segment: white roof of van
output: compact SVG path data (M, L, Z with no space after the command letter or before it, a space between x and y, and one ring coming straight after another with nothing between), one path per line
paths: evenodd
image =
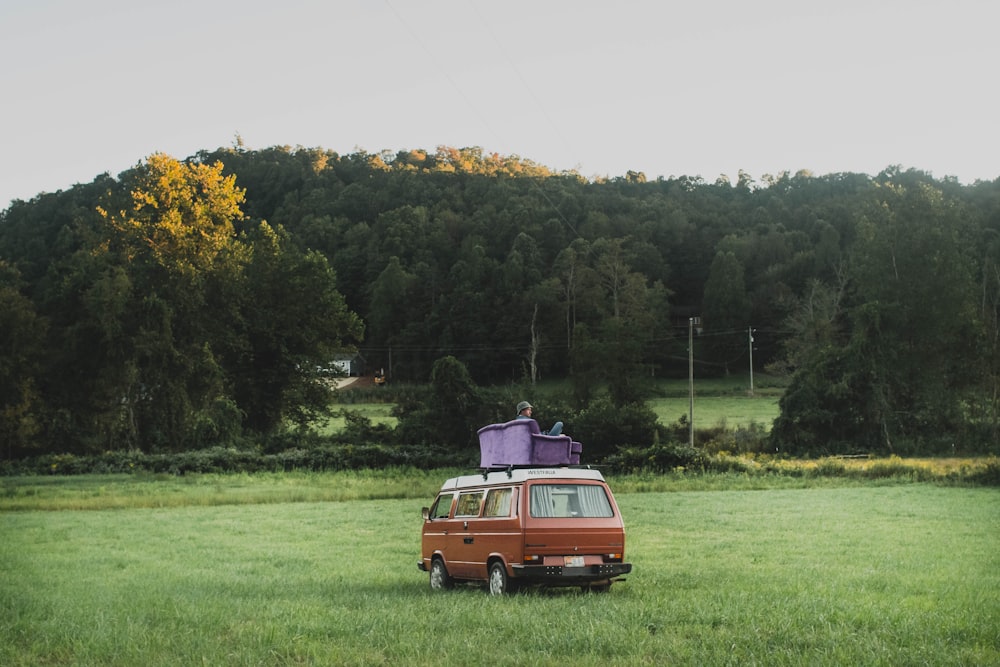
M516 468L509 470L500 470L448 479L442 485L441 490L455 489L521 483L530 480L589 480L604 481L603 476L599 470L583 468L548 467L534 467L530 468Z

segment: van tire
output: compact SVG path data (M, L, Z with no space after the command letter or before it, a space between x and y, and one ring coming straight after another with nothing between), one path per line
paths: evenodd
M431 565L429 577L430 588L433 590L444 590L452 587L453 581L446 568L443 562L440 558L433 558Z
M489 566L488 587L490 595L497 596L501 596L513 592L515 588L508 575L504 563L499 560L494 560Z

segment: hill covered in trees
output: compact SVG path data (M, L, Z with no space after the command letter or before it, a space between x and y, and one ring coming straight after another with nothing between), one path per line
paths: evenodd
M383 367L394 380L427 381L437 359L454 356L480 384L569 377L581 409L603 391L616 407L641 401L645 377L687 374L688 326L698 321L694 350L698 375L720 375L746 367L752 329L754 366L792 375L771 439L785 451L996 451L1000 414L1000 181L966 184L892 167L878 175L782 173L757 183L742 173L737 183L683 177L648 181L641 172L596 182L476 148L375 154L281 147L250 151L238 146L199 154L183 162L158 154L128 172L14 204L0 215L0 430L7 456L49 451L172 450L195 448L309 422L330 400L322 372L337 355L360 349L370 369Z

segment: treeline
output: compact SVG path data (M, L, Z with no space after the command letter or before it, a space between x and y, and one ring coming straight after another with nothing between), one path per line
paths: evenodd
M648 181L641 172L596 182L476 148L375 154L280 147L250 151L238 145L178 161L159 155L120 175L16 203L0 215L0 432L8 457L44 452L173 451L201 448L308 423L330 402L323 371L335 356L359 349L369 370L384 369L393 381L427 382L438 359L453 356L481 386L567 376L573 386L565 410L583 414L595 401L616 411L641 402L649 377L687 374L689 329L698 376L747 369L752 344L753 367L792 375L769 446L790 453L996 451L1000 420L1000 180L970 185L891 167L879 175L781 173L757 183L743 173L736 183L684 177ZM412 443L434 431L408 423ZM433 415L446 420L453 405Z

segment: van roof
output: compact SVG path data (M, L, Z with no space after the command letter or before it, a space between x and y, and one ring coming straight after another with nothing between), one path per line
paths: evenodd
M486 471L480 474L463 476L446 480L440 490L459 489L509 484L522 483L529 480L589 480L604 481L603 475L598 470L586 468L573 468L561 467L543 468L534 467L530 468L520 468Z

